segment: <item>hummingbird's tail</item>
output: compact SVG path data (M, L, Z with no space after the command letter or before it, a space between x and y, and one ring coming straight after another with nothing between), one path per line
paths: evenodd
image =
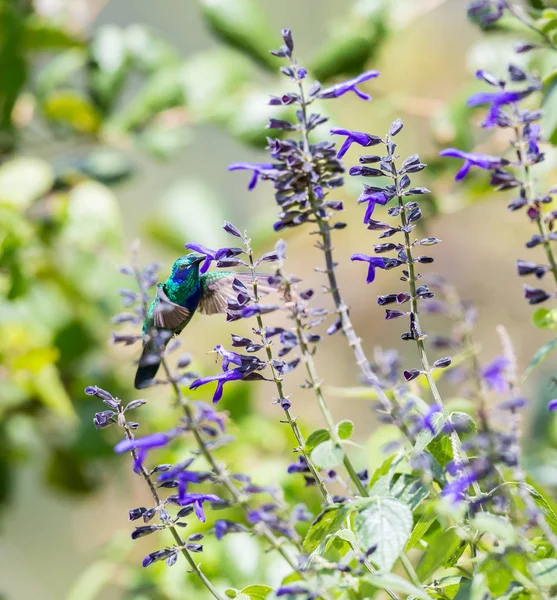
M141 357L140 357L134 383L136 389L147 388L156 375L161 363L160 350L155 342L151 340L144 345Z

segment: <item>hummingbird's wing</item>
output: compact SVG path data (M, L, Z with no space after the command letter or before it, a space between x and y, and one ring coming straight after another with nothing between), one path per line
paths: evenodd
M155 327L163 329L174 329L190 319L192 314L189 310L171 301L166 294L162 285L158 285L157 289L153 312L153 322Z
M238 294L233 288L232 285L235 279L240 280L250 291L252 283L252 275L249 273L241 273L222 271L211 271L201 276L200 281L201 295L198 307L201 313L209 315L219 313L225 313L228 305L228 301L236 301ZM269 285L267 275L257 275L258 285L258 294L264 295L276 289Z

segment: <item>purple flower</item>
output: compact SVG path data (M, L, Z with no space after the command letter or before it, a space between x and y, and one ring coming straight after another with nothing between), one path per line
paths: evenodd
M134 461L134 471L139 472L147 455L149 450L158 447L165 446L171 439L169 435L162 433L156 433L139 438L126 439L119 442L114 448L115 452L120 453L136 451L136 457Z
M358 204L362 203L367 202L367 205L365 213L363 222L367 224L371 217L377 204L384 205L391 200L384 192L372 192L366 189L362 193L358 199Z
M193 242L188 242L185 246L186 248L203 255L206 257L199 270L200 274L205 273L210 268L212 261L218 261L222 259L234 257L243 252L242 248L220 248L216 250L211 249L201 244Z
M224 384L231 381L241 380L246 375L246 371L241 366L240 368L224 371L215 375L203 377L195 380L190 385L190 389L194 390L201 386L211 382L216 381L217 385L213 398L213 403L217 403L222 397Z
M241 366L243 364L241 355L237 353L230 351L226 350L222 345L218 344L214 349L214 351L222 356L222 367L223 371L227 371L230 364L231 363Z
M521 92L515 91L483 92L475 94L468 99L467 106L474 107L489 104L490 106L486 119L480 124L485 128L490 128L498 125L497 118L501 107L519 101L530 94L532 90L526 90ZM483 72L479 72L475 75L479 78L482 78Z
M193 404L195 411L195 417L196 421L207 421L215 423L223 434L225 431L225 426L224 422L223 413L219 413L212 407L204 402L200 401L194 401Z
M486 382L496 393L503 394L507 393L508 389L508 383L505 377L506 371L510 365L509 360L503 356L499 356L492 360L482 371L482 376Z
M192 504L193 504L195 512L200 522L205 522L206 519L203 508L203 504L205 501L216 502L220 501L219 497L213 494L190 493L192 494L187 494L182 498L180 499L180 503L183 507Z
M549 411L553 411L557 410L557 399L552 399L548 404L548 409Z
M375 271L377 268L386 269L386 264L385 259L380 257L373 257L363 254L355 254L351 256L351 261L361 261L369 263L367 276L366 281L368 284L374 281L375 277Z
M240 524L232 521L223 519L220 519L214 522L215 532L215 536L217 540L221 540L226 534L234 532L242 532L247 530Z
M467 11L469 16L474 19L477 19L482 26L485 27L492 25L503 16L506 5L504 0L476 0L470 4Z
M424 416L422 422L422 427L428 429L433 435L437 435L433 421L433 417L437 414L441 412L441 408L436 404L432 404L429 408L427 412Z
M464 494L473 483L478 480L478 474L472 469L468 468L466 472L462 474L456 479L446 485L443 489L441 493L442 496L448 496L454 504L464 499Z
M248 186L248 190L253 190L258 182L260 176L265 172L274 170L275 168L274 164L260 163L236 163L229 165L228 171L244 170L248 170L252 171L252 177Z
M487 170L496 169L504 166L508 164L507 160L500 157L489 155L467 152L452 148L448 148L441 151L439 155L443 157L447 156L449 157L460 158L464 160L464 164L458 172L455 178L455 181L460 181L467 175L471 167L474 166Z
M186 496L189 483L199 483L206 480L210 477L210 473L206 472L200 472L188 471L187 467L191 464L192 460L190 459L161 474L157 479L162 483L175 480L178 482L178 496L181 503Z
M298 583L293 583L280 587L276 592L277 597L287 596L291 596L306 595L306 598L311 599L316 598L315 594L310 592L307 588L302 585Z
M364 100L371 100L371 96L359 90L356 86L371 79L378 77L380 73L374 70L370 70L363 73L354 78L348 80L344 82L339 83L320 92L318 98L334 98L339 97L349 92L354 92L359 97Z
M354 131L340 128L334 128L329 131L333 135L341 135L346 136L346 138L337 154L337 158L342 158L346 153L352 144L355 143L365 147L372 146L380 143L381 139L363 132Z

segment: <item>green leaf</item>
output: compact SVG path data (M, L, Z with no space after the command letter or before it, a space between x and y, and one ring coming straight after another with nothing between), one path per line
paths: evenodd
M44 101L42 107L45 114L51 120L68 125L77 131L81 133L91 134L97 132L101 124L101 117L97 110L85 96L78 92L73 90L72 89L54 91L47 96Z
M542 120L541 124L544 132L547 137L548 141L555 145L557 144L557 72L554 72L544 79L543 83Z
M330 435L327 429L319 429L314 431L308 436L306 440L305 447L306 452L311 453L313 450L315 448L322 443L330 439Z
M315 447L311 454L311 460L318 466L323 469L327 469L335 467L342 463L344 456L344 450L332 440L328 440Z
M538 349L531 360L526 370L521 379L521 382L524 382L534 369L550 355L557 347L557 338L552 340L551 340Z
M369 499L367 506L358 512L354 518L354 530L360 546L363 551L375 546L376 548L371 557L372 562L376 564L381 572L389 572L403 551L412 531L413 521L411 510L402 502L393 498L376 497Z
M488 588L492 595L497 598L506 593L509 588L516 580L515 572L519 572L526 578L528 578L528 568L526 558L519 552L512 551L499 554L489 554L480 565L480 572L485 576Z
M419 562L416 570L421 580L427 580L439 567L449 567L454 565L465 549L466 545L458 536L453 529L448 529L440 532L431 542Z
M424 428L418 433L413 451L414 456L421 454L436 436L428 428ZM433 428L437 434L445 424L447 419L446 415L439 411L438 413L434 414L431 420Z
M202 14L208 26L216 36L229 45L248 55L260 65L272 71L276 71L279 65L278 59L269 54L269 49L279 49L282 43L276 34L276 30L267 19L260 3L255 0L200 0Z
M59 50L84 45L84 39L78 36L68 28L63 27L59 22L46 18L37 14L33 14L26 19L25 26L25 34L24 41L26 49L42 51L49 50Z
M557 559L553 558L546 558L533 563L530 566L531 572L537 584L544 587L551 587L557 585Z
M21 157L3 163L0 167L0 204L7 204L18 209L24 210L50 190L54 182L54 172L48 163L40 159L28 157Z
M38 95L44 96L54 90L55 88L64 84L80 70L85 67L87 60L87 56L84 50L80 48L73 48L59 54L51 61L38 71L36 78L36 87Z
M357 74L365 70L365 66L374 55L379 52L388 35L388 0L376 0L372 2L360 2L350 11L346 13L340 23L335 23L333 33L319 49L311 63L311 69L317 79L323 83L334 77L349 74Z
M550 528L552 529L553 533L557 535L557 513L553 506L553 501L547 500L541 492L531 485L517 482L508 482L506 485L513 487L519 487L529 493L538 508L542 512L545 519Z
M544 329L553 329L557 328L557 309L552 309L540 308L535 311L532 316L532 320L534 325L539 328Z
M414 511L421 501L427 497L429 490L427 486L422 482L421 478L410 474L401 474L391 487L390 492L392 496L403 502L409 507L411 511Z
M354 425L353 421L348 420L344 420L339 422L337 426L337 432L338 436L342 439L349 439L353 433Z
M423 600L431 600L431 597L422 589L416 586L399 576L393 573L387 573L385 574L369 574L365 576L365 580L375 587L383 589L387 588L393 591Z
M251 600L265 600L269 593L272 592L272 588L268 586L260 584L254 584L256 585L251 585L242 589L241 593L248 597Z
M410 537L405 548L405 553L412 549L419 546L421 547L420 542L430 528L436 520L436 516L428 513L423 514L420 518L416 524L413 529Z
M229 598L233 599L237 598L239 592L237 589L233 588L227 588L225 591L225 595Z
M517 537L513 525L502 517L484 512L476 515L472 521L472 526L482 533L491 534L507 545L511 545L517 541Z
M327 536L337 533L346 519L349 515L352 509L349 505L340 504L327 506L316 518L312 523L303 542L303 548L308 553L312 552L324 541Z

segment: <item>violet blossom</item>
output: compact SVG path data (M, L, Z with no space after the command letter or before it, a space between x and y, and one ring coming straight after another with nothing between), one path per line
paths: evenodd
M341 82L323 90L319 93L318 97L325 99L340 97L349 92L353 92L360 98L367 101L372 99L372 97L366 93L363 92L357 88L358 85L371 79L378 77L381 74L375 70L369 70L351 79Z
M464 160L464 164L463 165L455 177L455 181L460 181L467 175L472 166L487 170L497 169L509 164L509 161L503 158L491 155L467 152L453 148L449 148L442 150L439 154L440 157L449 157L460 158Z

